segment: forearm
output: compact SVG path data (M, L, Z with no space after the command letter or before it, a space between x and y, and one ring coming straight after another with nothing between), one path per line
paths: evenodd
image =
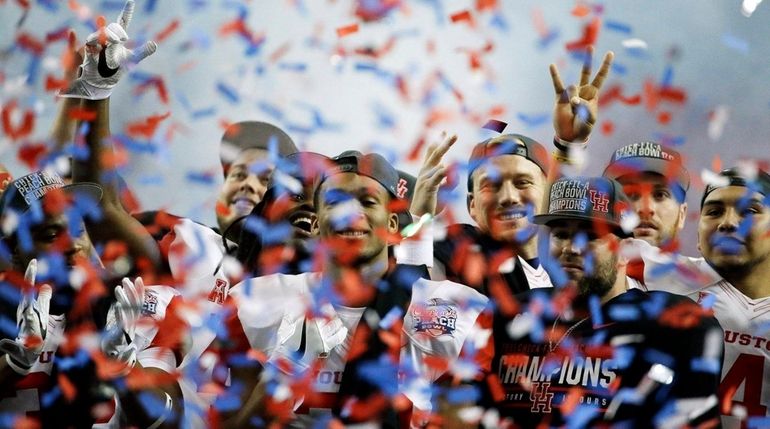
M117 174L104 166L112 157L113 150L110 140L109 107L109 98L101 100L83 100L83 108L95 115L84 123L89 126L85 137L88 153L87 157L76 158L73 163L73 179L74 183L90 182L100 184L104 193L99 204L103 216L98 220L90 220L86 223L91 240L102 243L112 240L122 240L128 247L129 254L135 259L148 258L156 268L162 268L160 253L156 242L140 223L128 214L120 202L117 181Z
M73 117L72 112L81 105L81 100L76 98L61 98L59 102L59 109L49 137L53 143L55 149L60 150L66 145L72 142L75 131L76 121Z

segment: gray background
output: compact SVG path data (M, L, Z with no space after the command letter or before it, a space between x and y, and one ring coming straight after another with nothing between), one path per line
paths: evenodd
M506 131L527 134L549 145L553 134L550 115L554 97L547 65L555 61L567 81L575 82L581 63L566 51L565 43L579 38L585 24L595 17L602 18L597 44L597 56L609 49L616 51L616 65L606 86L621 85L623 95L641 94L646 81L660 86L670 69L669 84L687 92L686 102L646 106L647 96L637 106L616 102L602 108L599 129L612 124L612 133L594 132L586 174L599 174L611 151L621 144L648 139L673 142L685 156L694 181L689 196L691 214L684 239L684 253L696 254L694 227L702 185L701 172L719 162L726 167L744 159L769 162L770 70L770 4L760 4L752 17L742 16L740 1L640 1L590 2L588 17L573 16L574 1L500 1L497 10L476 11L476 1L446 0L402 1L402 5L377 22L364 22L353 14L356 3L350 0L156 1L138 0L129 34L135 42L153 38L175 19L180 27L121 83L112 98L112 132L124 132L126 124L170 111L152 139L141 141L151 152L134 150L122 172L146 209L162 208L210 224L214 223L213 204L222 179L217 155L222 122L261 118L281 126L305 149L333 155L350 148L382 152L403 169L416 174L420 164L405 157L422 135L432 140L444 129L460 134L460 141L447 157L465 162L471 145L492 133L479 129L487 119L495 118L509 123ZM122 6L122 1L86 1L74 12L65 1L35 2L21 25L22 9L14 1L0 3L1 103L16 100L22 108L37 111L34 137L17 142L0 133L0 159L16 176L28 171L16 158L20 145L45 142L55 111L55 96L44 90L46 74L60 75L58 63L65 41L48 44L36 72L29 76L31 55L15 46L18 34L25 32L39 40L60 28L73 27L82 40L91 31L86 24L102 13L112 22ZM247 53L248 44L236 35L220 35L220 28L242 13L253 34L265 37L255 53ZM169 92L170 104L162 104L154 90L135 94L142 76L161 76ZM396 40L390 51L376 59L353 53L358 47L383 47L391 39ZM482 50L488 44L492 50L481 55L482 71L470 70L468 50ZM539 14L554 38L544 45L532 17ZM716 110L729 113L720 133L708 134ZM464 22L451 23L450 15L468 9L475 20L473 27ZM462 192L457 192L453 210L458 218L467 220ZM642 39L648 49L634 52L622 46L627 39ZM335 29L358 22L358 33L339 38ZM216 89L220 83L232 88L239 100L231 101ZM409 91L406 98L398 92L394 77L399 75ZM445 112L445 119L426 126L430 113ZM658 121L660 114L672 117L667 125ZM504 106L504 112L492 115L494 106Z

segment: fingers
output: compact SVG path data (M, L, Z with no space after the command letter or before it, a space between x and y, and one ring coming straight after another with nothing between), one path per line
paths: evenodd
M565 90L564 85L561 79L557 68L555 64L550 64L549 67L556 95L560 96L559 102L562 103L562 96Z
M457 134L451 134L445 138L443 142L438 145L432 152L429 156L427 163L432 166L434 166L441 162L443 157L457 140Z
M576 85L570 85L565 93L567 98L572 105L573 111L576 106L580 104L580 98L578 88Z
M614 54L611 50L605 54L602 65L597 73L597 74L592 82L592 86L596 87L597 90L600 89L609 73L612 63L614 59Z
M42 317L46 318L50 311L50 301L52 297L52 289L50 285L45 284L40 287L37 300L38 307Z
M123 9L117 19L117 23L124 29L127 29L129 25L133 15L135 3L134 0L127 0L125 4Z
M33 258L27 266L24 277L25 281L28 285L34 285L35 283L37 272L37 260Z
M148 41L141 47L133 52L133 55L130 61L135 64L142 61L147 57L153 54L157 49L157 44L152 41Z
M587 85L591 76L592 60L594 50L593 46L589 46L586 53L581 73L580 81L579 85L582 86Z

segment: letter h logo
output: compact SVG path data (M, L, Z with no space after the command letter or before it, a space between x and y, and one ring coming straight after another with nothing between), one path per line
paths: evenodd
M597 190L590 190L590 197L593 208L594 211L598 211L606 213L609 211L608 204L609 206L609 200L606 196L606 193L600 192L595 191Z
M531 411L534 412L551 413L551 404L554 394L549 392L548 391L551 383L544 383L534 382L532 386L529 397L532 402L532 406Z

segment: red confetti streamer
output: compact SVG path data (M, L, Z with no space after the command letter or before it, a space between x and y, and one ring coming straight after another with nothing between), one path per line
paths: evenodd
M68 85L68 81L65 79L59 79L49 74L46 78L45 90L48 92L61 90L66 89Z
M50 43L56 41L68 38L68 35L70 30L67 26L60 29L52 32L47 33L45 39L46 43Z
M160 43L178 30L180 24L179 19L175 19L171 22L153 38L155 42Z
M610 121L606 121L602 123L601 128L602 135L609 136L614 132L614 123Z
M476 0L476 10L480 12L482 11L489 10L497 9L498 7L498 1L496 0Z
M1 112L3 130L8 137L12 140L18 140L31 134L34 128L35 118L34 112L31 110L26 110L19 125L15 126L12 123L11 117L13 113L17 108L17 103L15 99L2 108L2 114Z
M164 80L160 76L156 76L135 87L134 92L135 95L141 95L150 88L154 88L158 91L158 96L162 103L167 104L169 103L168 92L166 88Z
M572 9L571 14L574 16L579 17L583 17L587 16L590 12L590 8L586 5L581 3L579 3Z
M664 125L668 125L671 121L672 117L671 113L666 111L662 111L664 112L660 112L657 116L657 120L660 124Z
M338 27L336 31L338 37L341 38L359 31L359 26L356 22L355 24L351 24L346 26Z
M41 41L35 38L26 32L23 32L17 36L16 43L21 47L37 56L41 56L45 49L45 44Z
M604 107L617 100L627 105L636 105L640 103L642 98L641 94L637 94L630 96L624 96L622 93L622 86L618 84L611 86L605 90L604 90L599 99L599 106Z
M291 47L291 42L286 42L280 46L269 56L269 60L271 63L275 63L288 53Z
M170 116L170 112L166 112L165 114L157 115L153 115L141 120L127 124L126 129L127 134L134 136L142 136L148 139L154 135L161 122Z
M80 107L74 107L69 110L69 115L71 119L78 121L94 121L96 118L96 111L82 108Z
M19 160L27 166L28 166L30 170L38 170L39 161L47 152L47 147L42 144L27 144L20 148L17 155Z
M449 16L452 23L467 22L471 27L475 27L475 22L469 10L462 10L464 11L457 12Z
M601 26L601 18L596 17L583 28L583 33L581 38L566 44L566 49L570 51L581 50L585 50L589 46L595 45Z
M487 122L482 128L498 132L498 133L502 133L505 128L509 125L505 122L494 119L491 119L487 121Z

